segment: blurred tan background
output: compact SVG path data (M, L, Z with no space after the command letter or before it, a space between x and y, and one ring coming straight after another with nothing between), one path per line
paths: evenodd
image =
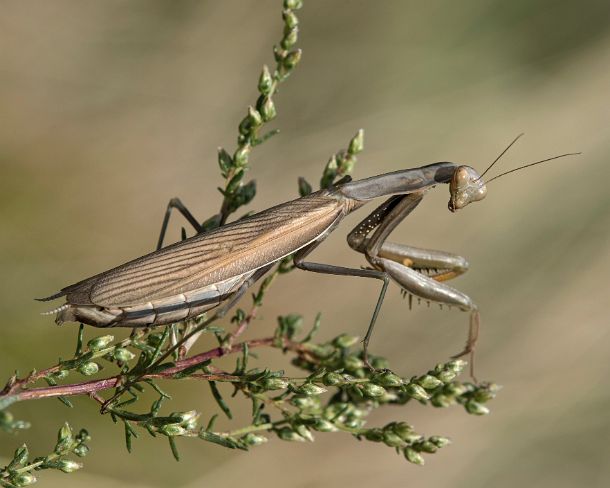
M315 445L289 444L275 440L246 454L195 441L179 441L183 462L174 462L165 441L141 437L129 456L124 449L122 428L99 416L92 402L79 398L73 411L52 400L15 405L10 411L35 425L17 437L0 437L0 456L8 457L25 440L36 455L49 452L61 422L87 427L94 436L84 472L72 476L41 472L42 486L227 486L308 487L341 486L596 487L610 484L610 383L608 294L610 218L610 27L607 1L538 0L437 2L308 0L300 14L303 61L276 99L281 134L253 152L251 176L258 180L259 194L250 209L259 210L295 196L298 175L316 183L329 154L344 146L359 127L366 129L365 148L354 173L357 178L441 160L464 162L483 169L519 131L527 133L495 172L563 152L583 151L582 157L557 161L492 183L487 200L453 215L447 211L448 188L438 187L394 234L393 240L457 252L471 261L471 272L453 283L480 304L483 326L478 358L478 376L504 385L487 418L472 418L459 409L387 408L370 420L378 425L393 419L409 420L422 434L447 434L455 442L418 469L382 445L358 442L346 435L318 434ZM216 149L220 144L233 151L237 124L256 96L256 81L263 63L272 64L271 47L281 35L280 1L2 1L0 48L0 375L6 379L14 369L42 368L73 353L75 324L57 328L33 299L153 249L167 200L178 195L203 220L218 209ZM309 324L318 310L323 312L322 339L342 331L363 334L374 304L379 284L362 280L294 272L272 290L250 336L269 335L279 314L302 312ZM394 286L385 303L371 348L407 377L446 359L463 345L467 314L416 307L411 313ZM364 260L347 250L345 234L365 213L350 217L315 255L316 260L359 266ZM203 409L206 419L214 408L205 384L185 382L166 386L176 396L175 408ZM285 359L272 353L264 359L279 368Z

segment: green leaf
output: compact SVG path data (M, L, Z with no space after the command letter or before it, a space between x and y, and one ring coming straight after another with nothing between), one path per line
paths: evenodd
M222 397L215 381L209 381L209 385L213 396L216 401L221 409L229 419L233 419L232 413L230 409Z
M240 444L237 440L231 437L218 435L212 432L201 430L199 433L199 437L203 440L217 444L230 449L240 448L243 449Z
M168 439L171 451L173 456L175 460L179 462L180 460L180 456L176 445L175 438L170 436Z
M299 176L298 181L298 188L300 196L303 197L308 195L312 193L312 188L311 184L309 184L305 178Z

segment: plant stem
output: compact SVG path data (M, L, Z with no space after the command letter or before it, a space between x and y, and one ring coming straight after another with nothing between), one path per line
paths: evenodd
M85 394L89 395L93 393L113 388L119 385L123 378L122 374L106 378L73 384L27 389L20 391L23 385L19 383L14 384L9 390L0 393L0 398L12 397L12 403L21 401L62 396L72 396ZM275 338L269 337L244 342L227 347L218 347L176 362L174 366L155 373L146 374L141 376L140 380L153 379L171 379L177 374L188 368L201 364L210 359L222 357L226 355L242 351L246 343L248 348L265 347L274 347ZM221 373L190 375L196 378L214 381L219 380L233 382L238 380L237 376ZM281 345L282 348L297 352L305 352L307 349L305 345L284 339Z

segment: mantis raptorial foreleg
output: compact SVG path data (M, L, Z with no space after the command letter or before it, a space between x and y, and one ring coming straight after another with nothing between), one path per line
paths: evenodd
M422 249L404 245L384 242L399 223L410 214L423 198L423 192L415 192L404 196L393 197L387 200L356 227L348 236L348 242L353 249L364 254L369 262L377 269L386 273L408 293L425 300L458 307L462 310L471 312L471 317L468 338L464 350L455 357L471 353L471 374L473 370L473 352L478 337L479 317L477 307L467 295L441 282L452 278L466 271L469 265L462 257L440 251ZM371 323L364 341L366 350L375 323ZM366 237L373 231L372 237Z

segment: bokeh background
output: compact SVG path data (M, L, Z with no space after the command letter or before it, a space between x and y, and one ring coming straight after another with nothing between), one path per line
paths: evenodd
M504 385L487 418L468 417L461 409L387 408L370 420L378 425L396 418L410 421L423 433L449 435L455 442L416 468L381 444L359 443L345 435L318 434L315 445L288 444L275 440L246 454L195 441L179 441L183 462L174 462L164 441L142 437L128 456L123 445L123 432L84 398L70 411L54 400L15 405L12 413L35 424L28 432L0 438L0 458L27 440L33 454L48 453L61 422L88 427L94 438L82 474L41 473L45 486L264 486L269 487L374 486L540 487L607 486L610 481L609 239L610 233L610 29L607 0L432 1L308 1L300 14L303 61L276 99L281 134L253 152L251 175L258 180L259 194L250 209L259 210L294 197L298 175L316 182L329 155L345 145L359 127L366 129L365 148L354 173L357 178L446 159L484 168L518 132L527 133L495 172L563 152L582 151L582 157L557 161L494 182L485 201L452 215L447 210L448 189L436 188L393 235L393 240L456 252L469 258L471 271L454 283L481 304L483 326L478 358L478 375ZM122 1L3 1L0 33L0 373L6 380L12 371L45 367L72 353L75 336L73 323L58 329L31 298L47 295L64 286L153 249L167 200L178 195L203 220L219 207L216 146L235 147L236 125L256 96L256 82L262 63L272 64L271 46L281 35L280 1ZM341 331L363 334L378 291L377 282L294 272L272 290L250 336L269 335L279 314L302 312L309 324L318 310L323 313L322 339ZM462 346L467 324L466 314L417 307L411 312L394 286L383 309L371 350L389 358L394 368L409 377L443 360ZM346 250L345 235L363 213L350 217L314 255L318 261L360 266L362 258ZM170 385L178 408L199 408L208 418L214 407L205 384L186 382ZM285 362L279 353L262 358L277 368Z

